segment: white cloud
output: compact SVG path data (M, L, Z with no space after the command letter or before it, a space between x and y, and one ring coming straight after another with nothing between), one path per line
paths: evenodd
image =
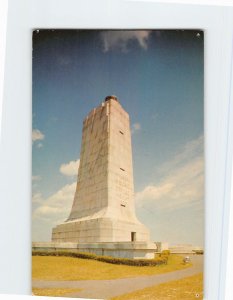
M173 159L162 166L161 173L164 177L156 184L150 184L135 195L137 206L142 207L145 205L153 210L161 210L165 209L173 210L191 206L198 206L202 205L204 194L204 173L203 150L203 136L186 144L183 150L179 153Z
M37 181L41 180L41 177L38 175L34 176L32 176L32 181Z
M66 185L49 197L44 199L40 193L37 193L33 195L32 199L34 203L40 203L41 205L34 210L33 215L34 220L35 218L48 217L51 221L55 221L57 219L61 219L62 217L67 218L68 216L69 211L71 208L72 203L74 196L76 186L76 182L74 182L74 183Z
M185 145L184 146L182 150L176 154L172 160L166 163L162 166L161 171L168 172L169 169L174 169L182 165L184 165L185 162L188 162L197 157L203 157L203 149L204 141L203 136L199 136L198 138L189 142Z
M42 148L43 146L43 144L42 143L38 143L37 146L37 148Z
M37 129L33 129L32 132L32 141L34 142L39 140L43 140L45 136L44 135L41 131Z
M33 203L36 207L33 211L32 215L33 223L33 231L32 229L33 237L33 241L51 241L51 234L52 228L56 225L61 223L65 221L69 215L74 197L76 186L76 182L64 186L52 195L46 198L45 198L39 193L35 193L32 198Z
M174 184L170 183L163 183L163 184L155 186L151 185L146 186L142 191L137 193L136 196L136 200L139 201L143 201L147 199L156 200L166 195L174 188Z
M145 50L148 48L148 41L150 33L150 31L140 30L142 31L132 31L134 30L128 31L125 30L121 31L105 31L101 32L101 36L103 43L104 48L104 52L107 52L111 50L116 48L121 50L123 52L127 52L128 50L128 45L129 41L136 40L141 48Z
M135 123L132 125L131 134L133 134L137 131L140 131L141 130L141 126L140 123Z
M76 176L78 174L78 170L80 162L79 158L78 160L74 161L70 161L69 163L63 164L60 166L60 171L63 175L68 176Z
M34 193L32 196L32 203L39 204L43 203L43 199L41 193Z

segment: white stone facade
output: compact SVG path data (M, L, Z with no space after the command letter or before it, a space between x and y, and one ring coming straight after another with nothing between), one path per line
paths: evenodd
M132 158L130 124L129 115L122 107L115 97L107 97L105 101L98 107L93 109L83 121L82 141L79 170L76 190L70 215L65 222L53 228L52 237L52 242L92 243L109 242L124 242L149 241L149 232L147 228L137 220L135 213Z

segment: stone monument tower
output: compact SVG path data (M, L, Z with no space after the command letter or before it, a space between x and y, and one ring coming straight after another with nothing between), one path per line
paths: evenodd
M135 213L133 177L131 137L129 115L122 107L118 100L115 96L108 96L102 104L90 112L83 121L82 140L79 170L76 190L72 207L69 217L65 222L52 229L52 242L92 243L111 242L149 242L149 232L147 228L137 220Z

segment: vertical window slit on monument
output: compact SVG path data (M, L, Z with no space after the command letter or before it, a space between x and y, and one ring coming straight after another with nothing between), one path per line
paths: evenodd
M120 169L120 170L125 171L125 169L121 168Z
M119 132L123 135L125 134L120 130Z
M121 204L122 207L125 207L127 205Z

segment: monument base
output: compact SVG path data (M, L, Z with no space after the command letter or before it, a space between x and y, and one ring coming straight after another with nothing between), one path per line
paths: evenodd
M149 233L148 229L144 225L139 222L134 220L128 221L117 219L104 217L98 218L90 218L77 219L72 221L65 222L56 226L52 231L52 242L89 243L116 242L147 242L150 240Z
M113 242L91 243L71 243L65 242L67 243L45 242L32 242L32 250L48 251L71 250L69 251L85 252L103 256L110 256L119 258L142 259L153 259L157 248L154 242Z

